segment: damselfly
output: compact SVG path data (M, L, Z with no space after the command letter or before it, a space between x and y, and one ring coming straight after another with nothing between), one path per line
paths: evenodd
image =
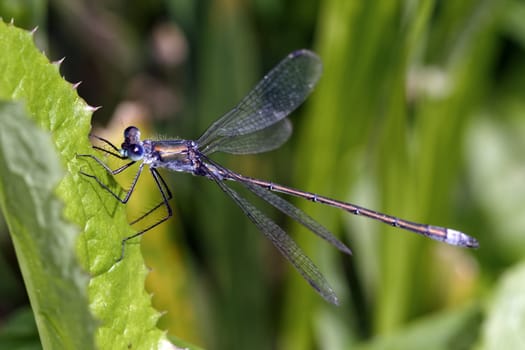
M244 213L324 299L334 304L338 303L336 294L318 269L283 229L230 187L226 180L237 182L256 195L333 245L344 253L351 254L351 250L324 227L302 211L275 193L279 193L299 197L345 210L353 214L363 216L452 245L473 248L479 247L476 239L453 229L416 223L316 194L241 175L225 168L209 158L214 152L224 152L234 154L250 154L268 151L280 147L291 135L291 125L286 117L302 103L312 91L321 75L322 65L318 56L307 50L300 50L290 54L268 73L238 105L211 125L197 141L180 139L168 140L141 140L140 130L132 125L124 130L124 140L120 149L104 138L93 136L111 148L110 150L99 146L93 148L130 162L113 170L94 155L80 155L92 158L114 176L140 161L137 172L128 191L122 198L95 176L84 172L82 174L94 179L120 202L127 203L146 164L159 190L163 201L131 223L138 222L160 207L166 208L166 214L159 220L133 235L123 239L120 261L123 257L126 242L141 235L173 216L169 201L173 196L157 169L161 168L205 177L215 182L241 209Z

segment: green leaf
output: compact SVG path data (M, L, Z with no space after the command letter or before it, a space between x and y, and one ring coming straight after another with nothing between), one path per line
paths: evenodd
M525 328L525 263L520 263L506 273L496 289L492 304L489 311L487 319L483 328L483 340L485 349L522 349L525 345L525 334L523 331Z
M28 291L43 345L49 348L77 348L95 343L91 333L95 325L89 313L86 292L87 276L75 262L74 248L76 233L75 227L62 219L63 205L54 193L56 186L64 173L49 134L39 129L27 116L19 104L0 102L0 168L2 172L0 179L0 204L5 216Z
M143 290L146 271L137 242L127 244L124 260L116 264L120 253L121 239L132 234L126 218L124 207L99 186L79 174L80 169L98 176L116 190L116 185L98 165L75 156L92 152L88 138L92 108L79 97L74 87L59 75L59 63L50 64L48 60L34 45L31 33L0 22L0 99L24 101L27 115L12 106L6 108L8 113L0 120L2 132L2 170L2 205L15 245L44 348L93 348L95 343L99 348L155 348L168 343L162 331L155 327L159 313L151 307L150 296ZM79 228L80 234L64 218L75 224ZM89 272L91 279L81 272L81 268Z
M450 349L471 349L473 346L477 337L477 331L481 318L481 312L479 306L475 304L471 304L463 307L439 313L412 323L394 333L376 337L371 341L360 345L353 348L360 350L370 350L379 349L383 350L394 349L402 349L407 350L414 349Z

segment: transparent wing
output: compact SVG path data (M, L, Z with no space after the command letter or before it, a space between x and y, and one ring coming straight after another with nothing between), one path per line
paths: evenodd
M304 212L279 196L266 189L253 184L245 182L241 182L245 187L264 200L282 212L298 222L331 244L344 253L351 255L351 250L343 243L338 239L327 229Z
M282 120L300 105L307 97L313 89L320 77L322 70L322 63L316 54L307 50L299 50L290 54L275 67L243 98L239 104L211 125L197 141L202 151L206 153L206 147L218 138L231 137L253 133L266 128Z
M212 140L205 148L202 153L209 155L215 152L223 152L235 154L249 154L266 152L277 148L287 141L291 134L292 128L290 121L286 118L262 130L253 133L242 135L227 137L218 137Z
M333 290L319 270L292 239L287 235L285 231L235 191L222 182L214 173L208 174L219 186L222 190L232 198L245 214L257 227L274 245L286 259L290 261L295 268L324 299L333 304L338 305L338 298Z

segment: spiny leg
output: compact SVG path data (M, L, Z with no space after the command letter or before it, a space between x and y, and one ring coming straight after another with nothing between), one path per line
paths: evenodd
M161 204L160 204L152 210L151 210L146 214L150 213L158 207L159 207L163 204L166 208L167 212L166 216L162 218L158 221L139 232L123 239L121 243L121 255L117 261L118 262L122 260L124 256L125 249L125 245L127 241L140 236L167 220L173 215L172 209L170 206L168 201L171 197L171 193L167 187L166 183L155 168L149 168L150 171L161 194L163 200ZM163 184L167 190L168 194L164 193Z
M125 159L125 157L121 156L119 152L120 150L112 143L106 139L98 136L96 135L90 134L89 136L97 139L100 141L101 141L110 146L113 150L117 152L118 156L113 153L97 146L92 146L93 148L101 150L114 155L122 159Z
M124 160L128 159L127 157L123 156L119 153L116 153L112 151L110 151L104 148L97 146L92 146L92 148L103 152L108 154L114 157Z
M93 179L104 189L120 202L124 204L128 202L130 197L133 192L139 177L142 172L145 163L140 164L140 165L132 183L129 189L125 195L123 199L117 194L110 189L107 185L100 180L97 176L80 171L80 174ZM81 156L89 157L93 159L102 166L104 167L109 174L114 175L118 174L125 170L135 163L135 161L131 161L131 162L120 167L114 170L111 169L99 159L92 155L86 154L88 155L76 155Z
M171 200L173 197L171 192L168 186L162 177L154 167L150 170L155 173L158 177L163 187L166 192L166 197L167 201ZM140 221L146 217L154 211L165 204L164 200L163 200L155 206L144 214L138 218L133 220L129 225L133 225Z
M135 184L142 169L138 168L140 169L135 177L134 182L131 189L127 192L125 197L122 199L97 177L91 174L80 171L82 175L95 179L100 186L110 193L118 200L122 203L127 203L132 192ZM101 160L97 157L91 154L77 154L77 157L88 157L94 160L101 166L110 174L113 176L118 174L122 172L131 166L136 162L132 161L114 170L110 168ZM122 156L119 152L119 150L116 146L106 139L92 134L90 136L99 140L103 142L112 148L116 152L110 151L104 148L97 146L91 146L93 148L106 153L114 157L124 160L129 158Z
M94 160L105 169L108 173L112 175L116 175L120 173L132 165L136 163L136 161L132 161L114 170L110 168L101 160L97 157L91 154L78 154L75 156L80 157L86 157L91 158ZM95 148L101 150L114 156L118 157L119 156L115 154L102 148L98 148L94 146L93 148ZM124 157L120 159L128 159Z
M114 175L118 174L126 169L135 163L135 160L117 169L113 170L108 167L108 166L95 156L88 154L85 155L78 155L92 158L105 168L109 174ZM164 180L160 175L156 169L151 169L159 178L164 189L167 194L166 197L168 201L172 199L172 194L168 186ZM144 214L130 223L132 225L140 221L151 213L155 210L164 205L164 201L161 202ZM90 174L81 171L81 174L93 178L104 188L109 191L115 196L115 194L104 184L96 177ZM126 203L130 196L126 196L128 197L123 199L117 197L118 200L123 203ZM138 179L138 174L133 182L131 190L132 192ZM138 170L142 172L142 169ZM101 149L105 151L107 150ZM111 152L108 153L112 154Z

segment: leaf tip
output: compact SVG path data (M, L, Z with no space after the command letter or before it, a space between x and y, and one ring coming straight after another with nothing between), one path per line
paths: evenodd
M52 62L52 64L58 67L60 67L63 62L65 59L65 57L63 57L60 59Z
M86 105L86 110L90 112L94 112L100 109L101 108L103 107L101 106L94 106Z

